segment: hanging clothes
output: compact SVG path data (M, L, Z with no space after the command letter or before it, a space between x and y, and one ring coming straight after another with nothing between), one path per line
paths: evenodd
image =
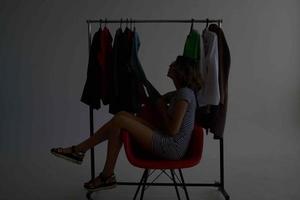
M120 111L125 111L133 113L138 113L141 108L142 104L146 102L147 98L148 98L153 102L161 96L157 90L154 87L147 79L140 62L138 57L138 53L140 45L139 37L137 32L132 32L130 29L126 28L123 33L121 29L117 30L116 35L114 40L113 51L114 60L113 67L114 97L109 109L110 113L114 114ZM145 87L149 96L146 96Z
M218 105L212 105L204 106L200 107L197 111L197 121L200 125L214 134L214 139L218 139L223 138L226 119L227 108L228 90L228 80L230 64L230 54L228 46L223 32L221 28L214 24L209 25L209 31L215 33L217 37L218 52L217 56L218 62L218 84L220 95L220 100ZM199 102L199 97L198 100Z
M200 35L197 30L192 29L188 35L185 42L183 56L189 57L195 60L199 61L200 59Z
M119 111L126 111L131 113L135 113L136 112L137 104L137 94L136 90L137 86L137 81L131 69L130 60L131 56L131 52L133 40L133 33L127 26L123 34L123 41L122 45L123 47L122 51L123 50L122 54L124 55L124 61L123 66L120 66L120 76L122 81L120 85L119 84L120 92L120 100L121 106Z
M122 110L123 104L121 100L122 92L122 87L121 89L122 84L128 84L127 78L128 76L127 72L125 68L125 63L126 61L124 49L128 44L128 42L126 42L127 38L125 38L124 34L121 28L119 28L116 32L115 34L113 46L113 54L112 75L112 88L111 95L112 93L111 99L112 97L109 107L109 111L111 114L115 114L121 110Z
M120 65L121 61L122 60L118 58L121 57L120 41L122 36L122 29L120 28L118 28L115 34L113 46L113 54L112 73L112 77L110 85L111 87L111 104L114 104L114 99L119 96L119 89L118 84L119 86L118 73L118 66Z
M113 48L113 86L114 84L113 93L113 99L110 105L109 110L110 113L115 114L120 111L125 111L133 113L136 113L138 109L138 91L140 90L138 86L138 81L133 72L132 67L130 63L131 59L133 40L133 33L127 26L123 33L121 29L117 30L115 37Z
M141 104L145 103L147 98L149 98L150 102L154 103L161 95L146 77L141 64L138 57L138 53L140 46L140 42L138 34L135 30L134 32L133 41L131 57L131 65L132 73L133 71L135 77L138 81L139 91L139 104L137 112L138 111L139 111L141 107ZM145 86L146 89L149 96L147 97L143 86Z
M141 44L140 41L138 33L135 30L133 33L133 37L131 53L131 60L130 58L131 69L137 79L142 82L146 79L146 76L144 72L138 57L138 52Z
M197 98L198 103L199 107L197 110L197 115L196 119L199 124L208 131L212 132L211 129L214 126L219 108L220 97L219 84L219 80L218 76L219 72L218 53L218 42L217 35L213 32L209 31L209 29L205 28L202 33L202 37L203 45L200 47L204 50L201 56L202 60L200 67L200 70L204 84L200 91L198 91Z
M212 32L207 29L205 29L202 34L204 50L204 65L200 65L200 70L204 84L202 88L198 93L198 100L199 106L216 105L218 105L220 101L219 80L218 77L219 70L218 55L218 40L217 35L213 32Z
M225 104L226 99L227 95L227 91L228 81L230 66L230 53L229 48L222 29L215 24L211 24L209 27L209 30L217 34L218 39L219 61L219 75L220 95L220 102L221 104Z
M91 45L89 55L87 74L87 78L84 87L82 95L80 101L90 106L94 109L98 109L97 110L101 107L100 98L101 97L100 90L101 79L100 74L100 67L97 59L97 55L99 51L100 47L100 38L102 31L100 27L99 30L94 34Z
M183 56L189 57L197 61L199 65L199 69L201 73L202 74L207 73L202 71L206 68L205 65L205 56L204 51L203 38L199 33L197 30L191 29L190 33L189 34L186 39L184 47ZM202 80L205 78L201 77Z
M117 29L114 39L113 47L112 44L113 39L107 27L104 27L102 31L101 27L93 36L89 58L87 78L81 99L81 101L89 105L94 109L99 109L101 106L101 99L103 105L109 105L109 111L111 114L115 114L120 111L125 111L133 113L138 113L143 103L150 101L155 102L161 95L147 79L140 62L138 58L138 52L140 45L140 41L137 32L132 32L127 26L123 33L121 28ZM147 89L148 97L146 91Z
M144 89L143 82L146 78L146 76L143 70L140 62L138 58L138 53L140 45L140 42L138 34L134 29L132 44L130 62L130 70L132 73L136 82L136 86L133 86L132 91L135 98L133 98L133 105L135 105L134 109L137 114L140 110L142 104L146 102L147 96Z
M211 24L209 27L209 30L217 34L218 39L219 71L219 75L220 97L220 101L219 108L216 115L216 119L215 122L211 128L211 132L214 133L214 137L215 139L222 138L224 134L225 125L226 121L227 106L228 100L228 80L231 60L229 48L223 31L220 27L215 24Z
M137 60L138 62L137 54L140 43L138 36L136 32L130 30L131 43L130 48L130 57L128 63L128 69L130 77L130 85L129 92L130 96L128 108L129 108L130 112L135 113L136 113L140 110L142 101L144 101L146 97L142 82L140 80L139 76L143 76L144 74L142 68L138 65Z
M228 78L230 65L230 55L228 46L222 29L215 24L212 24L202 32L202 36L200 36L198 40L198 35L196 31L192 30L188 36L185 43L183 55L196 59L199 57L199 64L202 77L201 77L204 83L202 89L197 94L198 103L200 107L197 110L197 122L202 126L214 134L214 138L218 139L223 137L226 119L228 91L227 93Z
M112 65L112 37L107 27L105 26L102 31L100 37L100 48L97 57L100 68L100 97L102 101L103 104L105 105L109 104L110 100L109 89L109 83L111 82L112 76L112 69L111 71Z
M202 76L201 78L204 83L202 89L198 93L198 100L199 106L215 105L219 105L220 97L218 75L218 52L217 35L207 29L203 30L202 38L196 30L192 29L187 37L185 42L183 55L191 58L199 62L200 71Z

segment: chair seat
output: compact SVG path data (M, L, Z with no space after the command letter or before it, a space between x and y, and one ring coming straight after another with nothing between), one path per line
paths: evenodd
M202 127L195 125L190 142L190 144L185 156L180 160L167 160L159 158L140 149L130 135L126 130L122 130L122 138L124 145L125 151L127 158L131 164L135 166L140 168L155 169L172 169L187 168L192 167L196 165L200 162L202 156L203 144L203 131Z

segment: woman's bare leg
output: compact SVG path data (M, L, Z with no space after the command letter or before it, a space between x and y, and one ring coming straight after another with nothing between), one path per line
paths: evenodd
M109 136L111 131L114 131L112 123L112 120L110 120L95 132L94 135L85 140L77 145L76 144L76 148L78 151L85 152L91 148L104 141L108 139Z
M93 136L91 136L87 139L83 141L77 145L73 145L75 146L75 151L78 151L85 152L89 149L102 142L108 139L109 131L111 131L112 122L111 121L113 120L110 120L95 132ZM63 148L63 152L68 153L72 152L71 151L71 147L66 147L68 148Z
M134 138L141 147L150 152L152 151L152 140L153 130L134 118L130 117L123 112L122 112L114 116L112 120L112 124L113 124L112 128L115 131L111 131L109 135L106 161L102 173L102 175L106 177L114 173L116 163L122 144L120 130L123 129L127 130L130 135ZM99 176L93 180L88 183L90 184L97 185L101 181Z
M115 128L112 124L113 118L108 122L96 131L94 135L77 145L76 148L78 151L85 152L89 149L104 141L108 139L108 138L111 133L116 131L116 126ZM125 116L128 118L132 119L138 123L138 122L152 129L155 129L155 126L141 118L135 116L130 113L123 111L122 111L118 113L113 117L120 116ZM125 127L121 127L124 128L125 130Z
M110 136L108 140L108 146L107 157L105 165L103 170L103 174L109 174L113 173L118 155L121 147L122 146L122 142L120 132L121 129L124 129L128 131L128 132L140 146L142 148L150 152L152 151L152 140L153 130L134 118L132 118L123 113L115 116L112 121L115 131L112 131Z
M114 171L114 170L119 153L122 146L122 141L120 135L120 129L118 128L117 127L114 133L116 134L110 134L110 136L108 139L107 147L106 160L104 167L102 171L103 175L108 176L110 176Z
M94 133L94 135L83 141L77 145L75 145L75 150L78 151L85 152L91 148L104 141L108 139L110 134L117 131L116 129L119 125L117 127L113 125L114 118L118 117L123 116L126 118L131 119L137 123L141 124L151 129L155 129L155 126L141 118L135 116L127 112L123 111L122 111L118 113L114 116L114 117L100 128ZM69 147L64 149L64 152L71 152L71 147ZM125 127L121 127L125 129L127 128Z

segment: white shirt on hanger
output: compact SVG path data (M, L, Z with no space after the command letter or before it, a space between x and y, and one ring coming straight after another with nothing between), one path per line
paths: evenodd
M207 29L203 31L202 37L200 37L200 54L201 52L200 59L200 70L204 84L202 88L197 95L199 106L214 105L219 105L220 100L219 81L218 77L219 71L218 47L218 39L216 33L212 32Z

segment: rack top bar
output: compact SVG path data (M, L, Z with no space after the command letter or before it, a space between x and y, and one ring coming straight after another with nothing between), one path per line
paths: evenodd
M105 19L93 20L89 19L85 22L90 23L111 23L131 23L129 22L138 23L192 23L190 22L199 23L221 23L224 21L221 19L197 19L179 20L159 19L151 20L147 20L133 19L124 18L126 19L116 20L109 20Z

